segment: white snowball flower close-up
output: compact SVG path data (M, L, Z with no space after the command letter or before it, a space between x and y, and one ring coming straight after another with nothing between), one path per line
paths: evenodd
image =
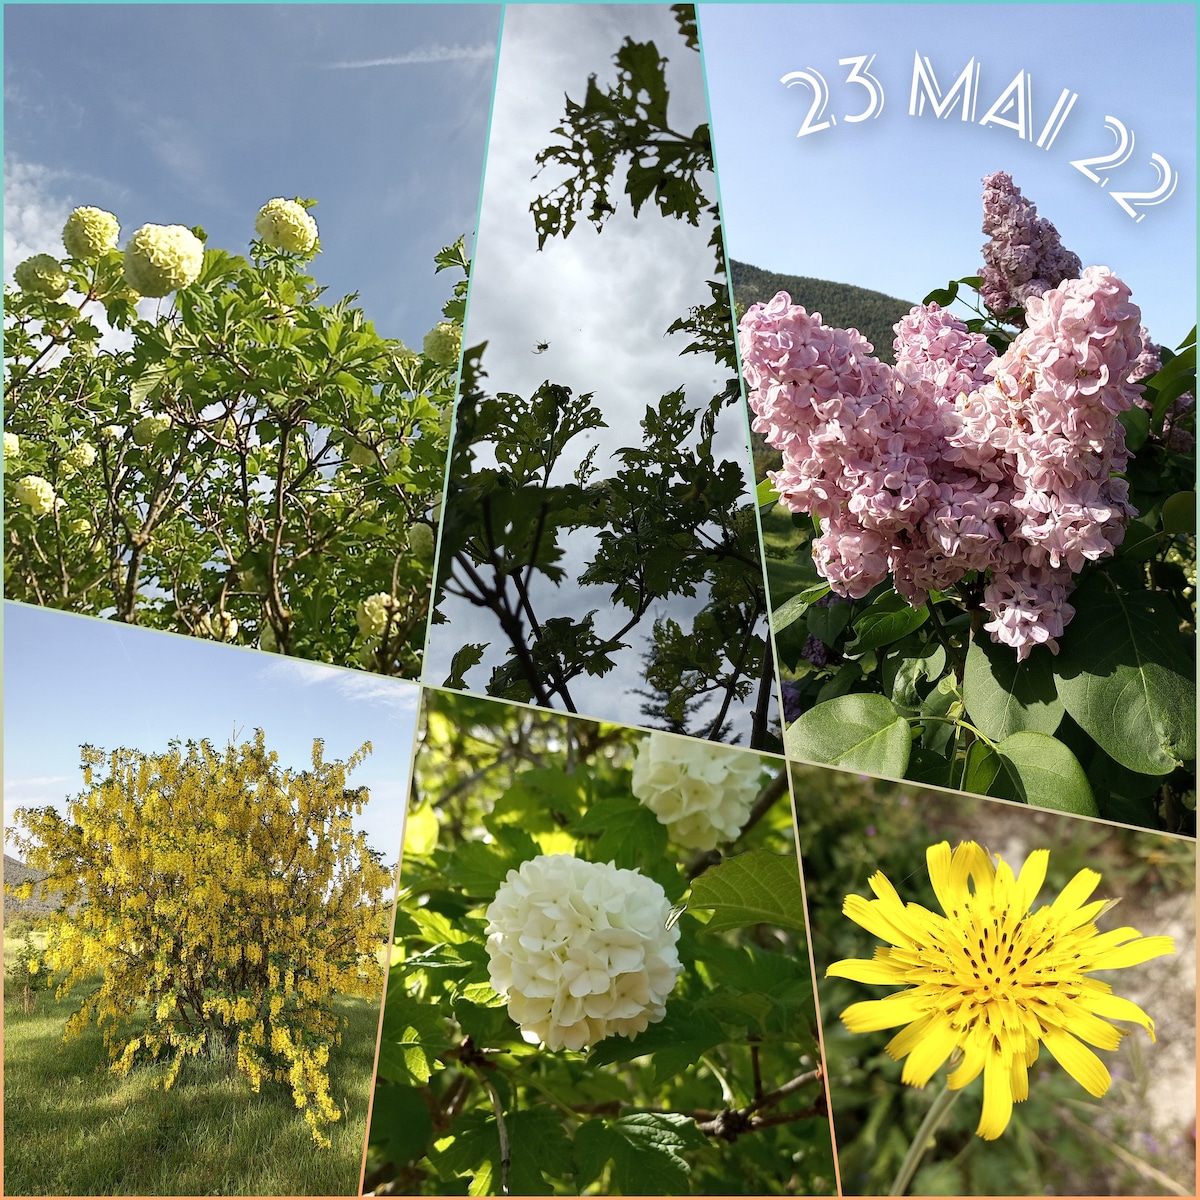
M665 1016L665 1003L682 969L677 951L678 927L667 928L671 906L660 884L636 871L559 854L534 858L509 873L486 912L491 987L507 998L509 1013L528 1040L536 1040L552 1050L580 1050L616 1033L631 1038Z
M750 814L759 786L762 762L756 754L668 733L653 732L639 744L632 772L632 793L667 826L669 838L678 845L689 849L713 850L719 842L735 840Z

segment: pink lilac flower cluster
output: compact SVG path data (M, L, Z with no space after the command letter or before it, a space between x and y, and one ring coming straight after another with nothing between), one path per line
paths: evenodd
M918 306L895 326L895 368L878 361L858 331L831 329L784 294L749 309L739 325L739 344L757 430L783 454L783 468L770 476L786 507L818 517L821 531L812 548L819 571L840 595L860 598L891 575L896 590L915 606L974 572L990 572L982 604L994 618L984 627L1025 658L1036 643L1052 648L1074 610L1066 603L1074 571L1114 551L1132 514L1122 478L1127 456L1119 413L1131 407L1141 389L1128 378L1140 352L1139 309L1128 301L1129 288L1100 266L1027 302L1027 328L998 358L986 340L936 305Z
M1079 277L1082 267L1080 258L1063 247L1056 227L1047 219L1038 217L1036 206L1026 200L1007 172L996 172L983 178L983 232L991 237L983 249L985 263L980 272L983 282L980 291L986 305L997 314L1022 305L1031 297L1039 296L1065 280Z

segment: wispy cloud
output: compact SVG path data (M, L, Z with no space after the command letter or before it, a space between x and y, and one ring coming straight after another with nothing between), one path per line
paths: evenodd
M77 778L73 775L57 775L53 776L44 776L15 779L5 779L4 788L7 793L22 788L45 786L72 782Z
M427 64L457 61L482 60L493 61L496 52L494 44L481 44L474 46L454 46L436 45L396 55L372 59L347 61L325 64L325 70L344 70Z
M266 677L274 679L284 679L301 686L330 688L347 701L376 703L402 711L416 712L418 689L415 684L369 673L333 667L287 658L274 662L265 669Z

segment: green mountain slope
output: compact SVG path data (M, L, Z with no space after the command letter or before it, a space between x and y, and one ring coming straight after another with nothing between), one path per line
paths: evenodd
M825 324L833 327L857 329L873 345L876 358L889 363L894 362L892 326L910 311L914 303L852 285L800 276L791 276L771 272L732 259L730 263L734 299L740 313L753 304L771 300L778 291L787 291L793 303L802 305L810 312L819 312Z

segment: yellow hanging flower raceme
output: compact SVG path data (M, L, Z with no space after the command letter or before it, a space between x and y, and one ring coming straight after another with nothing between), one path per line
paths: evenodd
M1013 1103L1028 1098L1028 1069L1038 1058L1040 1042L1092 1096L1103 1096L1112 1081L1106 1066L1083 1042L1108 1050L1116 1049L1124 1032L1101 1017L1136 1022L1154 1038L1153 1022L1136 1004L1112 994L1111 985L1088 977L1088 972L1132 966L1175 951L1171 937L1145 937L1129 926L1101 934L1093 921L1116 901L1087 901L1102 877L1091 869L1080 870L1052 904L1031 908L1046 876L1049 850L1033 850L1016 877L1008 865L973 842L962 843L952 852L947 841L926 850L930 879L945 916L902 900L882 872L868 880L877 900L847 895L843 914L891 945L877 947L873 960L848 959L832 964L825 974L865 983L907 987L886 998L853 1004L840 1015L848 1029L859 1034L905 1025L885 1048L894 1059L907 1057L901 1079L922 1088L957 1049L962 1052L962 1063L947 1076L949 1088L960 1089L984 1073L984 1101L977 1133L989 1141L999 1137L1010 1121Z

